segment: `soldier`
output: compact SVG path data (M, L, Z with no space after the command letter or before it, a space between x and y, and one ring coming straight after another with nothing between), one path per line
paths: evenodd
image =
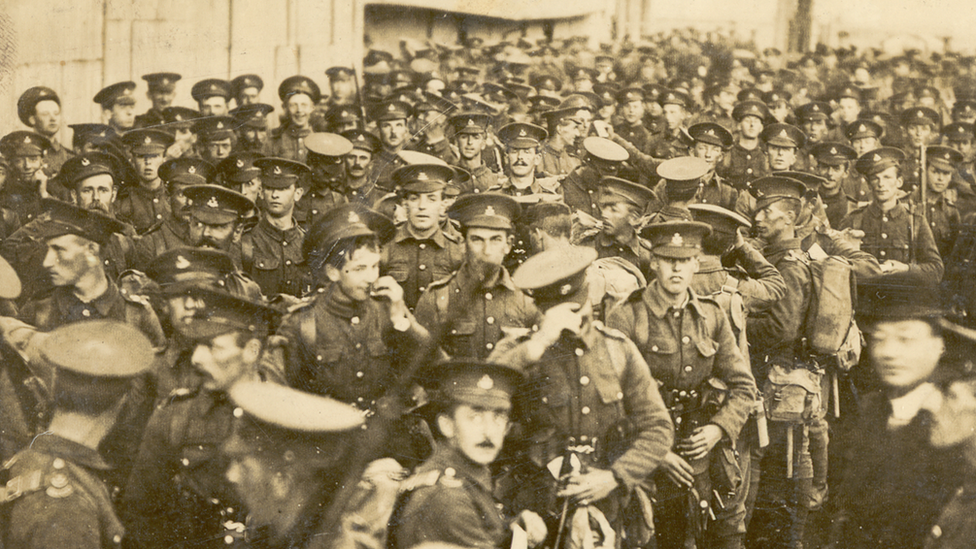
M123 519L133 548L176 547L199 544L212 547L227 547L243 541L244 522L247 512L225 476L229 460L220 453L220 446L230 437L235 406L227 396L228 389L239 380L262 379L259 361L270 327L279 317L279 312L258 303L222 291L191 286L185 293L197 305L194 314L186 316L177 328L193 346L191 361L201 378L199 391L165 401L153 414L145 430L140 449L123 495Z
M766 175L768 169L766 156L760 145L760 135L763 130L765 120L769 118L769 110L762 102L749 100L737 103L732 112L732 117L736 121L737 139L728 153L724 156L723 161L718 168L718 174L727 180L732 187L741 191L747 189L749 183L753 180Z
M231 96L231 83L220 79L206 79L195 83L191 89L191 96L197 103L200 114L205 117L216 116L226 116L229 110L228 103Z
M727 209L734 209L739 192L732 187L715 171L721 164L728 149L732 146L733 140L732 134L721 125L713 122L703 122L694 125L687 130L693 141L692 155L705 161L709 166L709 171L700 179L700 190L696 198L702 203L714 204Z
M916 187L920 180L920 161L921 147L935 144L940 134L941 126L941 118L936 111L927 107L917 106L904 110L899 117L899 121L908 139L901 148L907 153L902 175L908 184L907 191Z
M285 79L279 86L278 91L285 117L285 121L272 132L271 149L271 156L304 163L307 157L307 150L304 141L312 131L311 124L311 119L315 106L321 100L321 93L317 84L308 77L297 75Z
M245 228L244 220L255 208L254 203L239 193L213 184L185 186L183 193L188 202L184 210L189 215L189 238L191 247L203 247L220 250L229 253L239 268L241 267L241 249L239 244Z
M452 357L484 358L490 354L506 329L531 327L537 320L537 311L532 303L513 283L502 262L513 246L513 220L519 216L520 206L512 197L493 193L484 193L477 195L463 195L448 210L449 215L461 223L465 247L465 260L451 277L431 283L421 297L416 308L417 320L429 330L434 331L452 318L458 319L444 339L443 348Z
M845 135L859 157L867 152L872 151L882 146L881 139L884 135L884 128L878 123L871 120L858 120L845 126Z
M604 177L599 184L600 189L598 200L600 211L601 228L600 232L581 238L578 244L596 249L598 253L598 258L619 257L632 263L646 277L650 271L652 259L648 244L638 233L642 213L646 210L648 203L655 198L654 192L647 188L623 179L614 177Z
M835 520L834 541L843 540L850 548L887 547L897 549L922 546L942 507L959 484L965 467L960 455L928 444L930 427L940 430L928 414L918 412L934 389L931 382L938 363L948 348L938 287L915 271L883 275L858 286L858 323L863 327L871 368L880 383L880 389L867 392L861 397L856 426L845 445L849 457L837 495L839 512Z
M606 177L616 176L621 166L630 156L626 149L614 142L604 138L596 137L587 137L583 142L583 149L586 153L582 164L568 176L562 180L562 188L564 201L572 209L588 216L586 225L593 227L601 214L598 202L599 182Z
M193 131L194 120L200 117L200 112L184 107L173 106L165 108L162 112L163 120L163 129L173 135L174 143L167 150L166 156L169 158L194 157L198 156L196 149L197 136Z
M963 161L958 167L959 177L971 186L976 185L976 166L974 166L974 153L976 150L973 145L976 138L973 124L956 122L946 125L943 129L942 133L943 139L943 144L956 150L963 155ZM967 196L967 202L973 200Z
M550 136L542 148L542 171L554 176L564 176L575 170L580 164L580 159L573 155L576 141L582 136L582 129L583 123L576 115L578 109L572 108L558 108L543 112L541 115Z
M303 195L311 175L310 169L304 164L279 158L262 158L254 161L254 166L261 170L262 189L261 194L263 206L258 224L241 237L242 270L259 284L264 295L272 298L280 293L300 298L311 290L311 277L302 250L306 231L294 218L295 204Z
M254 104L259 102L259 95L264 86L263 80L257 75L251 74L246 74L233 78L230 83L231 85L232 96L235 100L239 108L248 105Z
M254 166L254 161L264 156L255 152L245 151L234 153L220 162L216 168L223 186L227 187L236 192L241 194L253 203L257 203L262 189L261 170Z
M806 135L794 125L777 123L766 126L759 137L763 142L769 162L769 167L772 172L792 170L799 160L799 155L806 143Z
M683 547L694 538L701 545L707 536L710 546L741 546L741 534L721 523L707 524L708 511L714 508L723 509L733 493L740 488L740 479L709 474L711 470L721 469L735 450L740 431L753 406L756 394L755 382L734 338L725 313L715 301L697 296L690 288L694 273L698 270L702 239L710 233L709 225L693 222L669 222L649 226L646 231L653 249L652 269L656 276L646 289L632 294L628 300L609 313L608 326L618 329L635 342L661 389L676 429L676 444L662 461L662 467L655 478L658 489L655 517L658 545L664 547ZM720 466L709 466L710 460ZM738 466L733 456L731 464ZM719 452L711 453L718 446Z
M5 494L5 543L13 547L33 548L50 547L104 548L121 546L124 529L113 509L109 493L99 475L111 467L99 453L98 448L115 424L132 380L148 371L153 361L152 344L135 328L116 321L100 320L61 327L47 335L39 347L39 355L48 364L57 380L52 418L45 434L33 440L30 448L23 450L4 466L10 480Z
M103 120L121 134L133 128L135 123L134 107L136 102L133 93L136 87L135 82L127 81L113 84L102 89L94 96L93 101L101 106L103 111Z
M899 149L884 147L860 156L854 167L870 182L873 198L871 203L850 213L839 228L850 228L865 232L861 248L878 259L881 265L882 272L902 272L907 271L923 273L925 278L933 283L939 282L945 269L932 233L923 215L898 201L903 181L902 163L905 155Z
M409 145L410 149L436 157L449 164L456 164L459 160L452 150L446 134L449 123L449 118L457 108L455 104L439 96L424 92L423 101L416 105L417 121L420 125L420 130L412 139L416 142ZM480 149L478 153L480 158Z
M689 154L688 146L681 140L681 132L689 116L692 100L685 92L676 90L667 90L661 94L658 102L662 107L663 111L662 115L665 120L665 128L657 137L651 140L648 153L653 157L661 159L668 159Z
M142 79L146 81L148 87L147 96L153 105L145 114L135 116L134 127L141 128L159 125L165 123L162 113L164 109L171 106L176 95L175 89L177 81L181 79L181 74L166 72L142 75Z
M229 112L235 121L234 125L236 129L237 143L236 149L241 151L254 152L269 156L271 149L268 133L267 115L274 111L274 106L261 103L254 103L235 108Z
M103 124L72 124L67 126L73 131L72 142L73 149L78 153L91 152L105 146L110 143L118 148L119 152L123 150L119 137L115 130L110 126Z
M197 150L200 157L211 164L215 165L228 156L236 149L237 141L237 136L234 129L237 125L234 119L228 116L218 116L214 115L198 119L193 125L192 132L197 135Z
M769 109L771 118L773 123L791 123L795 121L791 105L792 94L788 91L782 90L772 90L763 94L763 101Z
M123 140L133 157L133 162L138 178L137 184L123 187L119 196L116 212L120 219L132 225L140 235L144 233L170 214L165 185L159 176L159 168L165 159L164 154L169 146L173 144L173 137L168 133L155 129L137 129L124 134Z
M513 404L524 382L524 373L505 365L466 360L429 365L418 374L418 380L427 391L430 402L424 412L435 427L438 444L433 454L405 482L390 522L389 547L406 549L420 543L444 542L467 547L497 548L506 546L516 526L527 533L527 547L534 547L546 539L546 525L534 511L511 509L498 509L490 467L502 449L502 444L514 418Z
M618 109L621 122L614 126L614 133L634 145L638 150L647 151L651 135L643 124L645 112L645 100L643 89L639 87L629 87L616 92L615 100L619 105Z
M352 105L336 105L329 108L324 115L325 131L332 133L341 133L345 131L358 129L363 125L362 114L358 106Z
M845 184L851 181L859 182L861 178L856 176L852 180L850 172L851 162L857 157L854 149L841 143L833 142L824 142L818 144L810 149L810 154L816 161L816 173L824 180L817 191L824 204L827 217L831 227L840 227L842 220L857 207L857 198L851 196ZM855 197L861 192L854 190Z
M348 198L355 198L367 206L373 205L381 198L384 191L375 187L371 180L370 174L374 168L374 160L383 147L380 141L373 133L357 129L347 131L340 134L352 143L353 149L344 158L346 177L344 185Z
M561 185L557 179L540 172L542 161L539 150L548 135L544 128L531 124L515 122L502 127L498 132L498 137L505 145L505 177L496 185L488 189L489 192L496 192L516 197L536 194L553 195L553 198L561 199Z
M546 314L537 331L517 330L501 341L489 360L527 372L529 392L522 432L512 441L514 453L499 492L511 509L527 508L540 514L547 522L550 542L580 539L582 543L605 544L610 537L620 540L627 522L627 542L639 547L650 541L650 531L638 524L651 519L637 501L647 502L643 481L661 463L673 439L672 426L659 393L637 348L621 333L594 320L586 275L588 266L597 258L592 249L558 245L527 260L515 275L520 283L533 295ZM588 541L580 525L588 519L603 525L593 529Z
M730 132L735 128L736 122L732 114L740 88L733 80L724 79L714 83L706 88L704 92L706 103L706 109L694 117L692 124L707 122L718 124Z
M346 176L345 156L354 150L352 143L344 137L331 133L311 133L305 142L308 149L308 165L310 172L309 190L297 204L296 215L306 229L312 226L331 208L348 202L348 197L343 194Z
M399 101L391 101L375 106L371 114L371 118L377 125L382 149L374 157L370 180L373 184L387 191L392 190L390 186L390 176L394 170L405 163L396 155L406 144L410 137L410 120L413 115L413 109L409 104Z
M249 511L248 547L290 547L296 549L318 547L323 543L343 543L334 538L335 532L324 532L323 516L337 489L334 481L343 471L338 468L356 448L355 436L365 425L361 412L346 404L274 384L253 382L237 382L228 393L240 412L235 417L232 433L220 449L227 464L226 477ZM355 546L375 546L377 540L357 530L351 540L360 540Z
M35 132L44 136L51 142L51 147L44 156L45 169L48 176L56 175L65 161L73 155L73 151L60 144L57 138L57 134L62 128L61 100L55 91L49 88L38 86L26 90L18 100L17 106L18 116L22 123L31 128Z
M447 278L457 271L465 257L460 235L454 231L445 231L440 222L445 206L444 189L454 176L454 171L446 166L431 164L416 164L396 169L391 180L398 186L402 204L406 211L406 222L398 227L393 240L384 248L380 271L393 277L403 289L405 302L411 311L415 308L423 292L434 282Z
M798 125L803 131L806 137L804 144L800 146L797 155L797 159L792 169L799 171L812 171L812 166L810 158L810 148L823 141L828 140L832 110L829 104L821 102L814 101L797 108L796 112Z
M0 154L9 162L12 169L5 179L4 185L0 189L0 205L17 215L17 222L10 221L10 225L22 225L33 219L40 212L40 200L48 195L47 189L48 177L43 168L43 156L51 148L50 141L42 135L25 131L17 131L6 135L0 141Z
M329 79L330 95L329 102L331 106L340 105L356 105L359 101L357 94L357 85L355 79L356 75L354 69L350 66L335 66L326 70L325 73Z
M654 190L664 195L666 203L653 213L647 216L641 221L641 225L645 227L654 223L683 220L688 221L693 220L688 206L696 202L701 186L701 180L711 169L708 163L698 157L678 157L661 162L656 171L662 182Z
M462 194L483 192L498 185L498 177L484 162L484 151L486 147L488 127L491 123L491 116L480 113L470 112L456 114L450 117L448 124L452 127L454 144L457 148L459 155L455 164L471 173L471 178L467 186L460 189Z
M946 257L950 254L962 221L962 215L960 211L957 191L950 187L958 172L957 167L963 160L963 155L954 149L942 146L928 146L926 150L926 172L925 205L921 204L921 189L911 197L918 207L924 208L924 219L927 221L940 255Z

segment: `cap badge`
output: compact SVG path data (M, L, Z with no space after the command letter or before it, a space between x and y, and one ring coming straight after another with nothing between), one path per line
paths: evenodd
M779 137L786 138L788 139L789 137L787 131L784 129L780 132Z
M86 167L90 165L90 162L88 158L84 157L83 157L81 161L81 165Z
M244 162L242 159L238 159L236 162L236 167L239 168L243 168L244 166Z
M280 166L276 165L275 167L274 165L273 174L276 175L281 175L282 173Z
M146 136L144 140L144 143L147 144L151 144L152 140L150 136Z
M489 216L493 216L497 215L493 206L488 205L485 210L484 215Z
M834 155L838 154L836 148L834 147L832 147L830 151L830 154L834 154Z
M427 181L430 179L426 172L418 172L415 177L416 180L421 181Z
M916 116L919 118L923 117L924 115L923 111L919 110L917 111L916 112Z
M482 390L490 390L494 388L494 382L492 378L486 374L477 382L477 387Z
M182 121L183 119L182 115L180 114L176 114L175 116L175 120L178 121Z
M527 133L523 127L519 132L519 137L526 137L527 135Z
M473 118L469 118L467 121L467 126L474 126L475 124L475 123Z
M392 102L388 107L388 111L392 112L395 111L396 107L394 103L393 105Z
M362 223L361 219L360 218L356 212L350 212L347 219L347 222L351 224L355 224Z
M715 131L712 129L708 129L705 133L705 135L713 136L715 135Z
M31 143L31 140L29 136L25 136L24 139L24 143L27 144Z
M863 124L859 126L858 131L863 132L867 131L866 130L866 128Z
M106 136L106 132L104 131L103 131L98 134L99 137L104 137Z
M188 167L187 172L190 174L195 174L196 172L196 167L191 165L191 166Z
M223 129L223 124L222 122L218 122L216 128L219 129Z
M567 284L562 285L559 290L559 292L561 296L565 296L569 294L572 289L572 285L567 283Z
M674 246L680 247L684 245L684 240L680 233L674 233L671 239L670 244Z
M207 206L211 208L217 208L219 207L219 203L216 196L212 196L208 199L207 204Z
M174 264L175 268L182 270L190 267L191 265L189 261L181 255L176 257L176 259Z

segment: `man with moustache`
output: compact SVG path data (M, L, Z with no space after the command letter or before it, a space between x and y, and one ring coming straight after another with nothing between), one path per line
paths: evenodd
M159 175L159 168L165 159L164 155L168 147L173 144L174 138L168 133L155 129L137 129L126 133L122 139L132 155L138 179L135 185L127 185L121 190L116 207L116 215L122 220L132 225L139 234L143 234L170 214L168 199L165 186Z
M373 205L385 194L384 190L376 188L375 183L370 175L375 165L374 160L383 147L380 141L373 133L358 129L345 131L340 134L352 143L353 148L344 158L346 172L345 193L350 200L356 200L369 207Z
M577 108L557 108L544 112L540 115L549 133L549 137L541 148L542 164L542 171L554 176L564 176L574 171L580 164L580 159L572 154L577 140L581 135L581 130L583 123L577 116Z
M390 101L379 104L372 109L370 118L376 123L382 148L374 158L372 172L369 178L374 184L388 191L392 190L390 184L390 177L393 171L404 164L397 154L404 148L410 137L410 127L409 122L413 115L413 108L408 104L401 101Z
M270 105L261 103L255 103L240 106L230 111L230 115L233 117L238 140L237 149L243 152L252 152L264 155L269 155L271 151L267 119L267 115L274 111L274 107Z
M160 177L164 183L169 201L169 214L141 237L136 244L140 257L153 258L168 250L180 247L190 246L189 217L186 207L188 202L183 190L188 186L205 184L212 180L216 171L214 167L204 160L191 158L178 158L165 161L159 168Z
M205 247L226 252L234 259L235 263L240 269L241 251L239 244L245 228L243 223L245 216L254 210L255 204L239 193L216 185L207 184L184 187L183 192L188 203L184 210L189 216L189 244L194 247Z
M856 158L856 153L853 148L838 142L824 142L816 145L810 149L810 154L816 161L815 171L824 180L817 191L824 204L826 215L831 227L839 227L848 213L856 208L857 201L848 194L845 184L850 180L850 169L852 161Z
M309 78L300 75L296 75L285 79L279 86L278 93L286 119L283 124L272 132L271 145L271 155L277 157L304 163L307 158L307 149L304 141L312 131L311 124L311 117L317 104L321 98L321 91L317 84Z
M50 141L45 137L37 133L25 131L15 131L4 136L0 141L0 155L8 161L11 169L0 191L0 205L14 213L18 216L17 224L22 225L33 219L40 212L40 199L49 196L47 189L48 177L43 168L43 156L51 147Z
M650 272L652 259L648 242L640 237L638 233L640 221L649 201L655 197L654 192L645 187L617 177L604 177L599 184L600 188L598 202L600 206L601 231L580 240L579 245L595 248L598 253L598 258L618 257L632 263L646 278Z
M18 100L17 107L18 116L22 123L31 128L35 132L44 136L51 142L51 147L45 155L46 172L50 176L57 174L65 161L73 155L72 151L58 142L57 135L62 126L61 100L54 90L41 86L30 88L24 92Z
M507 177L503 177L496 185L488 189L489 192L495 192L517 197L537 194L550 195L554 199L561 199L561 186L557 178L544 175L540 172L541 164L540 147L548 135L544 128L528 123L514 122L499 129L497 136L505 145L505 173Z
M235 77L231 81L232 96L239 107L255 104L259 102L259 93L263 90L264 84L263 80L258 75L252 74L246 74Z

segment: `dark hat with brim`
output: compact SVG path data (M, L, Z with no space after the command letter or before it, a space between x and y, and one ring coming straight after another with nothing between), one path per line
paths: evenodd
M253 165L261 171L261 181L263 187L274 189L283 189L294 185L305 186L311 177L311 170L306 164L288 159L272 157L265 157L254 160Z
M382 143L378 137L370 132L358 129L353 129L344 131L339 134L349 140L352 144L354 149L365 151L374 154L382 150Z
M867 322L894 321L913 319L939 318L945 314L938 287L917 273L907 272L881 275L859 283L857 290L858 299L857 316Z
M262 174L260 168L254 166L254 161L264 156L259 153L250 151L233 153L218 164L217 169L221 174L224 182L239 183L245 183L253 180Z
M565 302L574 302L582 304L589 296L585 275L587 267L597 259L598 254L596 250L590 247L568 246L561 246L551 248L530 257L517 269L513 276L512 280L515 285L533 298L538 305L544 308Z
M955 169L962 162L964 158L963 154L953 148L944 146L928 146L926 149L926 159L929 164L946 171L950 171Z
M884 147L865 153L856 160L855 169L861 174L865 176L870 176L881 172L889 168L896 166L900 166L905 159L905 155L902 150L894 147Z
M162 294L167 296L184 294L187 289L193 287L202 287L225 290L225 278L237 270L233 260L226 252L206 248L194 247L196 248L183 247L169 250L155 257L146 270L146 275L158 285Z
M692 215L695 221L706 223L712 227L713 233L721 233L727 235L734 235L739 227L749 229L753 226L750 221L740 214L713 204L690 204L688 208Z
M777 123L765 127L759 137L768 145L783 147L798 148L802 148L806 142L806 135L798 128L790 124L785 124Z
M191 95L195 101L199 102L212 97L222 97L229 100L231 96L231 85L229 81L218 79L206 79L195 83L191 89Z
M14 131L4 136L0 141L0 153L9 160L16 156L40 156L52 148L52 144L50 140L40 134L29 131Z
M711 233L711 226L705 223L684 221L669 221L669 222L650 224L641 231L641 235L650 241L652 251L656 256L675 259L686 259L700 255L702 248L702 240Z
M93 151L95 152L81 153L65 161L58 175L59 179L69 188L76 189L81 182L93 176L105 174L112 176L115 185L120 185L120 170L124 162L115 156L108 153Z
M164 153L175 141L174 137L170 134L161 130L149 128L142 128L129 131L122 135L122 141L128 147L133 155L158 154Z
M642 185L637 184L622 178L610 176L602 178L599 183L601 200L606 200L611 199L628 203L633 205L642 211L656 196L652 190Z
M691 126L688 130L689 135L697 142L708 143L720 147L724 150L730 148L734 141L732 134L725 128L719 124L711 122L703 122Z
M488 409L511 408L513 399L521 388L525 378L521 371L507 365L487 362L474 359L457 359L446 362L433 363L420 369L413 380L427 391L429 401L440 404L463 404L480 409Z
M390 218L374 210L368 208L358 203L349 203L332 208L316 221L306 235L303 242L302 249L304 257L308 260L314 256L323 253L327 254L342 240L364 236L375 235L381 244L391 240L396 231L396 227Z
M268 335L281 316L280 312L261 303L228 293L223 290L217 290L198 286L185 289L184 294L192 297L202 304L195 315L187 322L176 327L181 334L191 341L205 341L224 334L234 332L241 332L257 338L262 338Z
M455 178L455 171L449 166L438 164L413 164L398 168L391 175L391 180L402 192L415 193L429 193L444 189Z
M135 105L136 102L133 93L136 87L135 82L127 81L113 84L102 89L94 96L93 101L103 107L103 109L111 109L115 104L124 105Z
M206 184L208 185L194 185L183 188L183 194L188 200L187 210L196 219L208 225L223 225L239 219L255 208L254 203L242 194L218 185Z
M197 185L208 184L213 178L217 169L207 161L201 159L188 157L181 157L168 160L164 162L160 165L158 173L160 178L168 184Z
M180 74L169 72L162 72L143 75L142 79L146 81L150 91L157 91L167 93L172 93L175 89L176 82L182 78Z
M510 196L498 193L481 193L461 196L448 208L448 215L459 222L463 226L469 228L473 227L502 230L512 230L514 220L518 218L520 213L520 204Z
M319 86L311 79L305 76L300 75L296 75L285 79L281 83L278 88L278 95L282 102L287 103L288 99L294 95L299 94L305 94L310 98L313 104L319 102L321 98L321 91Z
M257 75L251 74L247 74L236 77L231 80L231 87L234 95L237 96L246 88L253 87L259 90L262 90L264 86L264 81Z
M228 113L235 119L237 128L245 127L253 129L262 130L267 129L267 115L274 111L274 107L270 105L262 103L252 103L254 104L243 105L232 110Z
M851 147L842 143L834 142L824 142L818 144L811 148L810 153L817 160L818 164L823 164L831 166L839 166L847 162L853 161L857 156L856 151Z
M750 189L751 194L756 198L756 209L760 209L773 202L785 199L801 200L808 189L804 183L791 177L787 177L780 175L770 175L758 179L752 182Z
M542 127L532 124L520 122L514 122L504 126L498 130L497 135L500 140L507 146L514 149L520 149L537 147L548 138L548 132Z
M737 103L733 109L732 118L737 121L740 121L747 116L753 116L765 121L769 116L769 111L767 106L762 102L758 100L748 100Z
M70 234L79 236L103 245L116 233L123 233L125 229L125 224L111 217L54 199L41 199L42 214L39 218L45 220L41 227L41 236L46 240Z
M55 91L50 88L42 86L37 86L28 89L22 94L18 100L17 107L18 117L24 125L31 126L30 117L35 115L35 108L38 103L48 100L53 101L60 106L61 102L59 97Z

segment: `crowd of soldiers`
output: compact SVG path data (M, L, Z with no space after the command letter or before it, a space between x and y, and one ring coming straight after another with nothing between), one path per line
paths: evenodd
M723 38L679 32L587 49L587 38L491 43L464 35L456 46L405 39L397 54L370 48L359 72L351 63L328 68L325 94L312 76L292 75L276 88L280 105L261 102L264 82L255 74L196 82L189 90L199 109L171 106L183 84L178 73L146 74L151 110L135 116L134 82L113 83L93 96L105 113L101 123L75 123L70 147L57 141L63 119L58 91L38 85L23 92L16 107L25 127L0 138L0 353L0 547L457 547L632 548L969 547L976 543L976 396L970 267L976 202L976 57L823 48L801 56L738 47Z

